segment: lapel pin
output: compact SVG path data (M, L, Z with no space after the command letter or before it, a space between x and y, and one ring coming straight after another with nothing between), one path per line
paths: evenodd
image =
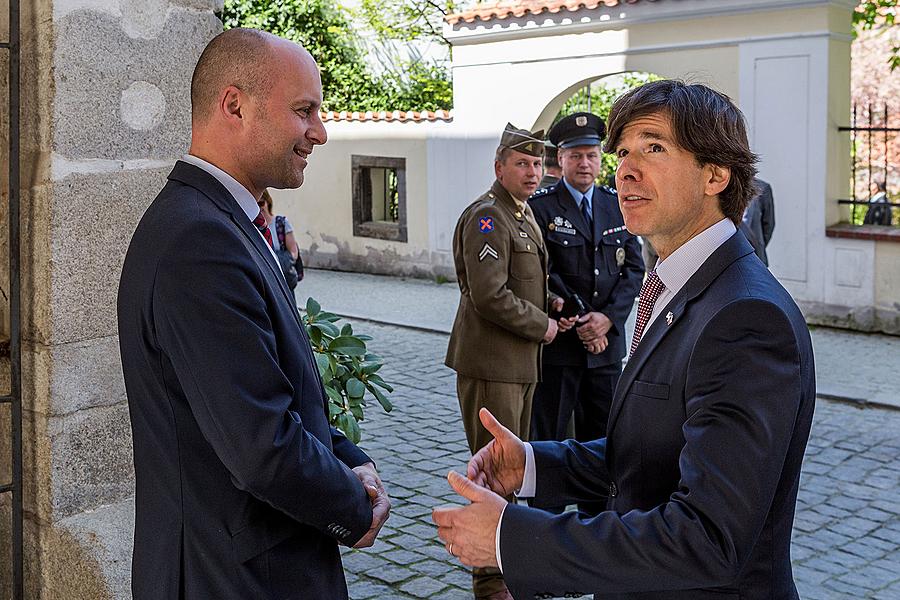
M666 317L666 321L667 325L671 325L673 321L674 317L673 313L671 311L667 313Z

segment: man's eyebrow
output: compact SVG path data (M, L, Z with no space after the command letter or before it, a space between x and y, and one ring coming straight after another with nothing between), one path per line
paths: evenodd
M644 130L639 133L639 137L642 139L647 139L663 141L670 142L671 140L666 136L656 131L650 130Z

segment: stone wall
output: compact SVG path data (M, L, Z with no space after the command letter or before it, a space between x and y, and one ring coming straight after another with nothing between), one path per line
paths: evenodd
M138 220L164 182L172 163L188 149L190 130L189 80L194 63L208 40L222 29L214 11L221 11L221 0L24 0L22 28L22 294L26 544L26 597L47 599L128 598L134 485L129 419L118 353L115 306L118 278L127 244ZM8 542L8 519L2 519L0 545ZM8 574L0 574L0 595L9 588Z

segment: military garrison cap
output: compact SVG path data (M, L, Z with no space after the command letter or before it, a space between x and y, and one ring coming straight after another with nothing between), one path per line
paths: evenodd
M516 128L511 123L507 123L506 127L501 137L500 146L509 148L516 151L532 156L539 157L543 156L544 148L543 136L544 134L543 130L538 131L533 133L526 130Z
M579 112L564 117L551 128L548 134L549 141L560 148L566 148L578 146L588 146L599 145L607 133L604 121L599 117L591 113Z

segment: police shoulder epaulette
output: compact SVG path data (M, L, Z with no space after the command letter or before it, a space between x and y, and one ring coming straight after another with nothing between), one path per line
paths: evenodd
M545 187L537 190L531 197L531 199L533 199L541 197L548 194L551 188L549 187Z
M599 187L604 191L608 193L613 195L617 195L617 190L607 185L603 185Z

